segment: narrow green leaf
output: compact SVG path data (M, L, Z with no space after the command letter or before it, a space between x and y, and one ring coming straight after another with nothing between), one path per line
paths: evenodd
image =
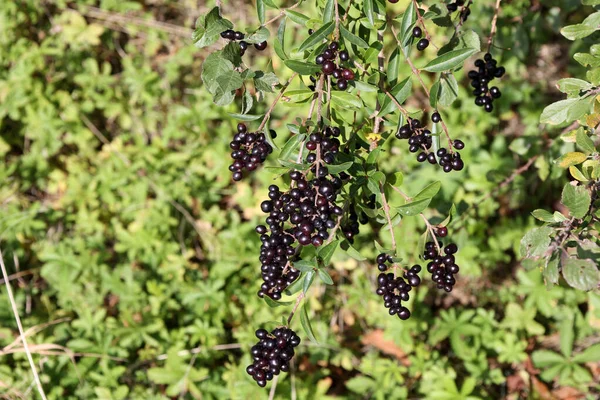
M265 19L265 5L264 0L256 0L256 3L258 18L262 26L263 23L264 25Z
M313 330L308 316L307 307L307 303L304 303L301 310L300 318L301 324L306 333L310 340L316 344L318 344L318 343L313 332Z
M351 43L361 48L365 48L365 49L369 48L369 46L367 42L366 42L361 38L355 35L342 26L340 26L340 30L341 36L347 40Z
M308 16L292 10L286 10L285 13L288 18L299 25L306 26L306 24L310 19Z
M323 269L318 269L318 273L319 277L325 284L329 285L333 285L333 281L329 274Z
M301 52L309 49L320 43L325 39L326 39L328 35L332 33L334 29L334 22L329 22L324 25L307 38L300 46L299 51Z
M323 265L327 265L330 263L331 259L335 252L340 242L339 240L335 240L330 243L326 245L319 248L318 252L318 256L322 261Z
M423 69L430 72L440 72L450 70L460 65L468 58L476 52L476 49L466 48L462 48L464 49L453 50L435 58L435 59L429 62Z
M305 62L296 60L286 59L288 60L284 60L284 64L293 71L298 73L302 75L311 75L317 72L321 71L321 67L315 64Z

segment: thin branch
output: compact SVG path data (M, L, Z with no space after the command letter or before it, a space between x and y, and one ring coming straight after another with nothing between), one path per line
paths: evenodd
M295 72L282 87L279 92L277 96L270 106L257 130L258 132L262 131L266 124L277 103L278 103L282 96L285 91L291 83L294 78L299 74Z
M393 228L392 222L390 214L390 207L387 201L383 185L380 184L380 189L382 200L383 210L386 217L388 223L388 227L390 234L392 242L392 245L395 253L397 249L397 245L394 233Z
M9 300L11 304L13 313L16 321L23 346L31 368L38 391L43 400L47 399L43 388L34 362L26 339L19 315L17 306L13 295L6 268L4 262L2 253L0 249L0 266L5 283Z
M273 380L269 395L269 400L273 400L275 396L277 386L278 382L279 375L275 375Z
M270 24L277 20L283 16L284 16L286 11L288 10L292 10L296 8L300 5L301 1L298 2L288 8L282 9L278 15L272 18L265 22L262 26L265 26Z
M500 7L501 0L496 0L495 11L494 16L492 20L492 22L490 34L488 38L488 43L487 52L489 52L491 48L493 40L493 38L496 32L498 15L499 15Z
M287 325L289 326L302 300L305 296L305 292L303 291L302 291L297 298L296 302L293 309L290 314L287 320Z
M436 46L431 37L427 29L424 21L422 18L417 1L418 0L412 0L415 8L418 20L425 34L426 38L433 47L437 50L439 50L438 46Z
M339 40L340 36L340 23L338 0L334 0L335 21L335 29L333 35L333 39L335 40Z

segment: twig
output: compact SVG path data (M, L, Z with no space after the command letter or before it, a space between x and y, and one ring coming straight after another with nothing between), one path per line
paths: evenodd
M298 2L288 8L282 9L278 15L272 18L265 22L262 26L265 26L270 24L285 15L285 11L294 9L298 7L300 5L301 1Z
M287 325L289 326L294 315L302 300L305 296L305 292L303 291L302 291L297 298L296 302L293 309L290 314L287 321Z
M432 40L430 35L427 29L424 21L419 10L419 6L417 2L417 0L412 0L415 8L418 20L423 29L424 33L425 31L426 38L433 47L437 50L439 50L439 49Z
M17 272L8 276L8 280L10 281L21 278L21 277L34 274L41 268L33 268L31 269ZM4 284L5 280L4 279L0 279L0 285Z
M17 324L21 339L23 343L23 347L27 356L34 378L39 393L43 400L47 399L43 388L34 362L30 351L27 342L21 322L16 304L8 277L1 250L0 251L0 265L10 303L11 303L13 313Z
M275 375L273 380L269 395L269 400L273 400L275 396L277 386L278 382L279 375Z
M492 20L492 22L490 34L488 38L488 43L487 52L489 52L491 48L492 44L493 38L496 32L498 15L499 15L500 7L501 0L496 0L495 11L494 16Z
M382 200L383 210L387 220L388 224L388 228L390 232L391 239L394 252L396 252L397 248L397 245L394 233L393 228L392 222L390 214L390 208L386 198L384 189L383 185L380 184L380 189Z
M340 36L340 20L338 7L338 0L334 0L335 21L335 28L334 32L333 37L334 40L338 40Z
M257 130L258 132L262 131L266 124L268 120L276 105L279 101L283 95L283 94L292 81L292 80L299 74L295 72L282 87L279 92L277 96L270 106Z

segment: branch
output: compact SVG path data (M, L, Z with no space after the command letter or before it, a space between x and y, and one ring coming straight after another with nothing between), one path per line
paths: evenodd
M262 131L266 124L266 123L274 109L276 105L279 101L283 95L283 94L292 81L292 80L299 74L295 72L282 87L279 92L277 96L270 106L262 121L257 130L258 132Z
M498 15L499 15L500 7L501 0L496 0L495 11L492 23L490 34L488 38L488 43L487 52L489 52L491 48L492 44L493 38L496 32Z

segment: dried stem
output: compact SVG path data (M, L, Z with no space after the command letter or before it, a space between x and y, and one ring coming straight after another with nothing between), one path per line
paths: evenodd
M302 291L297 298L294 307L289 316L287 320L287 325L289 326L300 304L302 300L305 296L305 292L303 291Z
M268 25L272 23L280 18L285 15L285 11L290 10L292 10L296 8L300 5L301 1L300 1L287 8L281 10L279 14L265 22L262 26L264 26Z
M276 105L279 101L283 95L283 94L288 87L296 76L298 76L298 73L293 73L291 77L288 80L282 87L279 92L277 96L270 106L257 130L258 131L262 131L262 130L265 126L268 120Z
M42 399L46 400L46 396L43 388L34 362L30 351L19 315L18 310L11 287L1 251L0 252L0 266L10 302L14 316L19 332L23 346L31 368L38 391Z
M340 23L338 0L334 0L335 23L335 29L333 35L333 39L335 40L339 40L340 36Z
M492 20L492 24L489 37L488 38L488 44L487 51L489 52L491 48L493 40L493 38L496 32L498 15L499 15L500 7L501 0L496 0L495 11L494 16Z

